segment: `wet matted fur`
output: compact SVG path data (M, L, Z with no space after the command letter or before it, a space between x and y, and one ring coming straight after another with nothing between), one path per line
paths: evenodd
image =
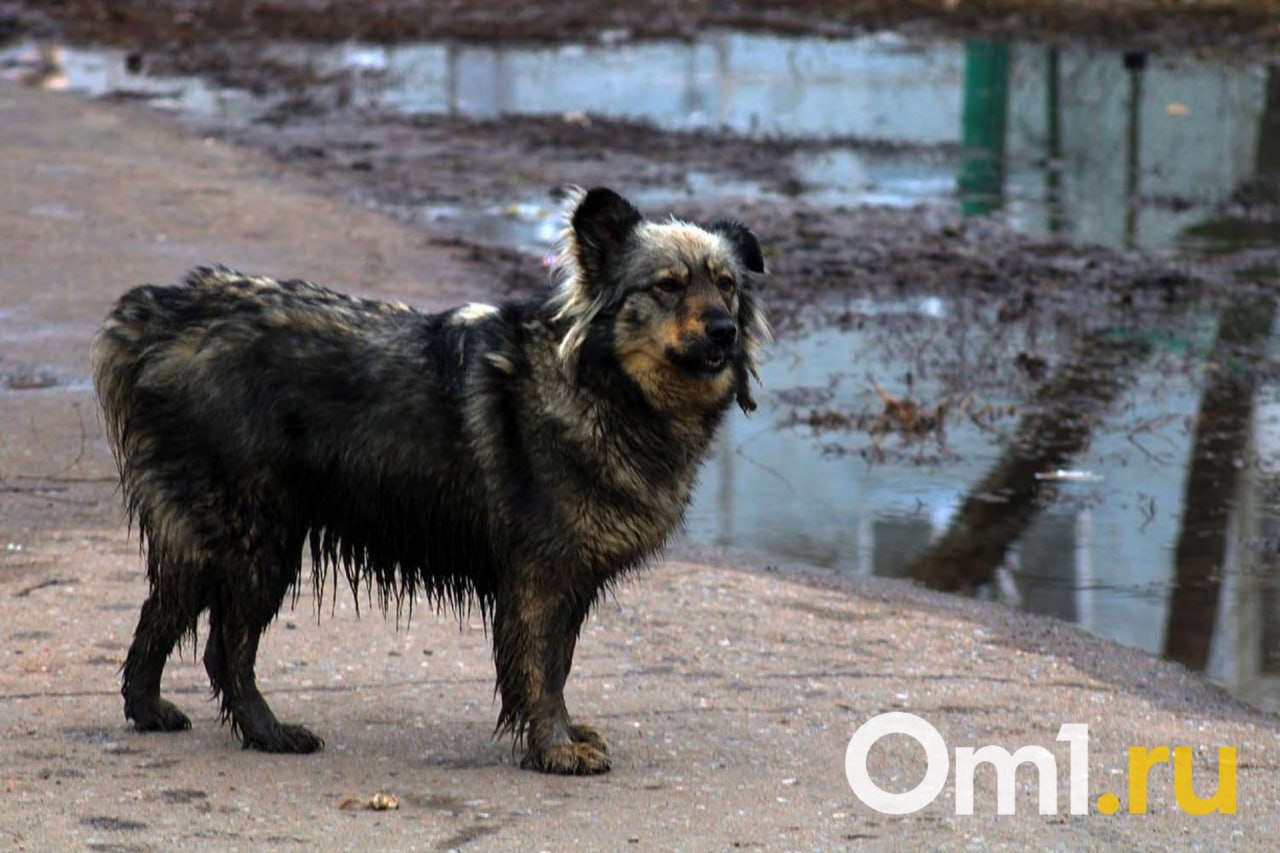
M476 605L491 623L501 708L497 726L526 744L522 766L560 773L595 773L609 769L607 745L592 728L572 722L562 697L580 627L600 592L657 551L680 523L701 461L731 402L751 410L749 380L768 330L754 291L764 265L758 241L744 225L726 220L705 228L678 221L649 222L611 189L573 193L552 290L545 299L422 314L407 307L353 298L300 281L275 281L216 267L195 269L179 286L143 286L126 293L106 320L96 344L94 375L130 516L136 518L145 547L150 591L122 672L126 715L141 730L185 730L190 720L159 693L163 666L176 643L210 612L204 662L224 715L246 747L279 752L312 752L324 743L304 727L279 723L254 682L258 641L288 595L304 582L304 551L311 552L310 581L319 595L329 575L374 590L383 608L410 606L415 595L461 609Z

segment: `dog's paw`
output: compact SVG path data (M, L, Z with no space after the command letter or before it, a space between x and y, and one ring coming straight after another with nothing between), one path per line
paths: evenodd
M566 775L593 775L608 772L612 766L607 752L587 743L556 744L550 747L530 749L521 761L521 768L543 772Z
M255 736L243 735L243 747L270 753L282 753L305 754L313 753L323 749L325 741L301 725L279 724L271 727L265 734Z
M141 732L166 731L166 732L187 730L191 728L190 719L172 703L162 699L156 699L152 701L135 703L126 707L126 718L132 720L136 729Z
M594 728L583 724L572 724L570 728L570 737L574 743L589 746L607 756L609 752L608 742Z

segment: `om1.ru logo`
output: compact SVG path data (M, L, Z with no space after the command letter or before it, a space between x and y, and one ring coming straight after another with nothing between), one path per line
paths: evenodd
M947 746L937 729L921 717L905 712L890 712L874 717L854 731L846 751L845 770L851 789L864 804L883 813L898 815L916 812L932 803L943 790L951 766ZM1055 756L1042 746L1026 745L1011 753L1003 747L991 745L978 748L956 747L955 810L957 815L974 815L974 777L978 766L985 763L995 768L998 815L1015 814L1016 771L1021 764L1032 763L1038 774L1039 814L1058 814L1057 767ZM1183 812L1195 815L1236 813L1236 747L1218 747L1218 788L1213 796L1204 799L1195 794L1192 779L1192 749L1184 745L1172 749L1175 800ZM866 760L873 745L886 735L907 735L924 748L927 764L924 777L914 789L900 793L885 791L870 778ZM1062 724L1055 740L1069 744L1069 813L1075 815L1088 814L1089 756L1088 725L1081 723ZM1131 747L1128 752L1128 813L1147 813L1148 775L1150 768L1170 761L1169 746L1153 748ZM1120 809L1120 799L1112 793L1104 793L1095 801L1098 812L1112 815Z

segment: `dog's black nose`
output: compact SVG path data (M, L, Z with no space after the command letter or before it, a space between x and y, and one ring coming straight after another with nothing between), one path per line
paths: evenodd
M713 344L723 348L728 348L735 342L737 329L735 323L729 317L719 317L711 320L707 325L706 334Z

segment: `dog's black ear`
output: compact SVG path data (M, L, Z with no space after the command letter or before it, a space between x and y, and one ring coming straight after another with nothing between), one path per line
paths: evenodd
M644 219L638 210L624 198L612 190L604 187L597 187L590 190L584 195L572 214L571 223L576 243L579 265L591 276L598 275L603 269L606 257L622 246L630 233Z
M764 273L764 261L762 251L757 238L753 232L743 224L735 220L725 219L716 222L711 226L710 230L725 237L733 247L744 267L752 273Z

